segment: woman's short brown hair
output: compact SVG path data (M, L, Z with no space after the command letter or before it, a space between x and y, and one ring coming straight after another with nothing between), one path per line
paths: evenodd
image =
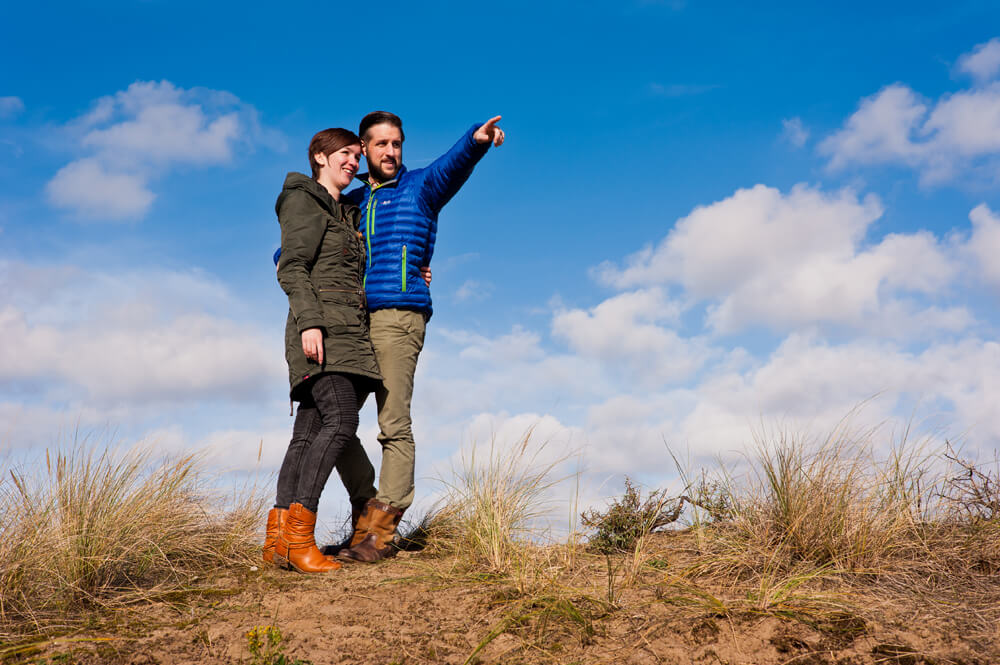
M315 154L328 155L337 151L346 146L357 144L360 145L360 139L354 132L343 128L329 128L316 133L310 141L308 158L312 171L312 177L317 178L321 166L315 161Z

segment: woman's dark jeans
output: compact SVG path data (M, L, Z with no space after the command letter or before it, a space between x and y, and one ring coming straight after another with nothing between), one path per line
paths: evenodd
M363 395L361 386L362 380L351 375L333 373L320 375L311 381L297 411L291 440L278 476L275 508L286 508L295 501L315 513L323 489L342 451L354 440L359 424L359 405Z

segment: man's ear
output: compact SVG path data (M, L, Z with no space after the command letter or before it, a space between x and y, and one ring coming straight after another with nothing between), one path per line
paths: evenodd
M361 151L364 156L367 157L367 148L366 144L364 140L363 139L360 143L361 147Z

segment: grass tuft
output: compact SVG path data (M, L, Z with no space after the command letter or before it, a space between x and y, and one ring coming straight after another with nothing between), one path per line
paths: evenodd
M499 450L494 439L485 458L479 457L475 448L461 459L461 466L453 471L453 479L445 483L448 495L423 528L432 550L467 553L477 564L494 573L506 573L523 563L525 547L539 536L538 522L550 511L546 499L547 492L562 479L553 477L554 470L565 458L542 462L545 445L533 443L531 429L509 450Z
M714 531L716 544L727 551L735 565L756 570L779 568L788 571L805 566L852 572L873 571L921 543L918 531L932 502L934 483L927 484L927 463L931 458L924 443L912 445L905 440L881 460L876 454L872 431L855 432L844 424L817 445L780 431L768 439L757 437L757 457L751 460L744 486L736 486L734 480L726 493L735 498L730 518Z
M122 451L80 446L68 452L46 453L44 468L33 475L9 468L0 483L0 601L0 637L10 637L28 630L39 632L67 630L85 621L85 610L115 610L137 602L187 592L201 575L220 568L255 561L258 551L257 534L263 519L263 501L251 490L226 500L210 490L195 455L155 461L148 447Z

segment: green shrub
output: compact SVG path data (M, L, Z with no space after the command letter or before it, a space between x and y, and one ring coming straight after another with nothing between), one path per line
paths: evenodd
M594 551L605 554L631 551L642 536L678 520L683 508L685 497L672 498L667 496L665 490L653 490L644 499L628 477L626 477L624 494L613 502L604 512L593 510L586 511L581 514L582 525L597 530L589 540L589 547Z

